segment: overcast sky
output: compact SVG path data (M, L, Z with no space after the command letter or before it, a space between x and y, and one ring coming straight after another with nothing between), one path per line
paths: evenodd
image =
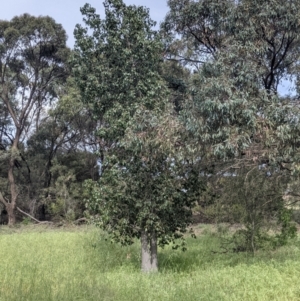
M82 16L79 9L86 3L91 4L96 9L98 14L103 18L104 16L103 0L0 0L1 4L0 9L0 19L5 20L11 20L14 16L26 13L36 16L43 16L48 15L55 19L56 22L62 24L68 35L68 43L69 47L73 47L74 44L73 31L77 23L82 23ZM150 15L153 20L157 21L158 25L162 21L168 10L167 4L167 0L123 0L127 5L132 4L144 6L150 8Z

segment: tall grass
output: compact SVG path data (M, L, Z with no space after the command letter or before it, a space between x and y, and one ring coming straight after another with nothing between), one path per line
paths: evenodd
M237 300L274 300L287 301L300 300L300 240L295 241L290 245L276 251L260 252L254 257L246 254L217 253L219 242L217 237L211 234L203 234L197 239L188 239L188 252L174 251L170 247L160 250L159 260L160 266L160 272L156 274L145 275L140 272L139 264L140 256L138 243L126 248L122 248L105 240L105 235L100 233L98 229L88 227L79 229L57 230L33 229L18 231L0 228L0 301L25 300L53 300L57 301L72 300L175 300L228 300L232 301Z

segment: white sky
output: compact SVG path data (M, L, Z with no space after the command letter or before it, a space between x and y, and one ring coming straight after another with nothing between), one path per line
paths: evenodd
M82 16L79 9L86 3L90 3L92 7L96 8L97 13L103 18L105 17L103 4L104 0L0 0L0 20L10 20L15 16L27 13L36 16L41 16L49 15L58 23L62 24L68 35L68 46L72 48L74 44L73 32L76 24L82 23ZM144 6L150 9L150 17L159 24L163 19L168 11L167 0L123 0L127 5L131 5L131 4Z

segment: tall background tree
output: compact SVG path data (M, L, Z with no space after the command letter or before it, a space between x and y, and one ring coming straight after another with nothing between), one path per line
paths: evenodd
M196 149L202 161L206 159L210 166L208 174L211 182L214 177L221 179L230 175L236 177L245 177L253 168L262 175L252 178L251 186L255 178L260 188L260 178L272 174L270 181L280 178L285 179L281 191L281 208L286 206L283 196L286 190L289 177L297 175L299 168L299 126L297 121L299 117L299 108L297 97L281 97L278 92L279 85L284 78L294 81L298 78L299 46L300 30L298 21L300 5L299 1L280 2L275 0L265 1L193 1L169 0L170 11L161 26L165 36L166 58L179 64L191 68L194 72L187 82L189 94L186 98L184 110L181 115L186 123L186 127L191 136L190 147ZM266 201L261 196L261 205ZM247 185L241 185L243 192ZM247 193L249 200L254 197ZM279 199L274 196L274 202Z
M15 212L19 198L19 190L16 175L23 164L27 166L26 177L28 182L30 182L30 168L22 151L22 147L26 144L26 139L34 128L39 128L39 117L46 105L50 105L52 100L56 99L59 86L66 78L67 74L67 70L65 64L68 57L69 51L66 45L66 34L62 26L58 24L50 17L35 17L25 14L10 21L0 21L0 104L6 117L7 124L2 126L2 139L5 137L6 144L5 151L7 155L3 160L7 161L7 179L8 191L0 190L0 201L5 207L8 214L8 224L14 224L16 220L16 216Z

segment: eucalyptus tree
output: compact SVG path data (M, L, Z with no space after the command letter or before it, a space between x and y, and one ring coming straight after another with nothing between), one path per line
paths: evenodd
M62 26L49 17L35 17L25 14L18 17L14 17L11 21L0 21L0 105L7 113L12 129L10 133L5 136L9 143L8 152L6 158L8 161L7 178L9 191L0 191L0 200L8 212L9 224L14 224L16 220L15 212L19 198L18 184L16 181L16 170L21 161L27 166L27 162L20 149L20 142L26 143L26 139L31 133L32 126L38 127L39 117L44 107L50 104L52 100L56 99L59 84L64 81L67 75L66 61L68 57L69 51L66 45L66 34ZM30 175L30 168L28 167L28 178Z
M94 214L98 214L98 224L112 235L113 239L124 244L132 243L135 237L141 239L142 251L142 271L157 271L157 244L164 245L178 237L180 232L184 232L191 219L191 211L192 197L188 197L190 191L185 187L191 178L187 179L184 172L176 175L179 164L174 162L180 146L178 135L180 126L168 105L167 89L161 75L161 67L163 51L161 39L157 32L152 29L155 23L149 18L149 11L143 7L127 6L120 0L106 0L104 3L106 18L102 20L91 6L86 5L81 9L87 28L77 25L75 31L76 42L73 63L74 75L82 94L82 100L93 104L95 116L99 124L98 134L103 172L98 184L89 181L88 190L91 194L87 205Z
M168 4L170 9L160 27L164 33L166 50L165 54L167 59L173 60L199 68L203 63L216 59L218 53L232 51L231 45L248 45L248 53L252 52L252 60L261 66L263 86L267 89L276 90L281 79L290 76L296 69L298 58L299 39L298 35L299 27L297 21L299 4L297 0L284 2L275 0L261 1L252 1L244 0L240 1L230 0L215 1L201 0L169 0Z
M200 114L204 130L214 146L214 152L224 157L240 155L247 149L253 148L253 157L256 157L255 150L266 158L270 158L277 153L278 160L291 146L294 151L297 144L297 138L293 135L294 142L289 137L290 133L283 134L283 130L288 128L296 134L297 128L295 121L299 109L289 98L283 98L278 95L278 85L283 78L297 77L298 70L300 38L300 29L298 20L300 4L299 0L285 2L270 0L263 3L256 1L241 1L234 3L227 20L231 22L231 30L227 34L227 42L219 52L215 59L207 61L203 66L194 82L195 86L194 101L197 110ZM284 11L285 18L281 18Z
M215 173L219 177L230 174L245 176L250 170L266 165L276 180L281 173L286 185L289 176L299 174L299 104L297 98L281 97L278 92L278 87L283 79L293 80L299 78L299 61L300 31L299 22L300 0L284 1L275 0L261 1L244 1L168 0L170 10L161 27L165 34L167 58L189 66L195 70L189 82L189 95L181 115L186 123L186 127L193 138L190 143L190 147L200 150L202 160L203 146L206 150L205 157L214 162L213 166L219 166ZM283 197L280 204L284 204Z
M236 1L232 0L215 1L205 0L196 1L192 0L168 0L169 11L161 25L161 28L164 34L165 49L165 56L168 60L177 61L184 65L187 65L194 70L198 70L203 63L215 58L218 51L226 46L228 33L230 29L230 20L232 12L235 6Z
M197 67L189 82L190 91L184 115L189 129L199 140L199 145L210 145L210 154L226 159L241 156L249 162L258 163L257 156L261 157L261 164L272 157L282 167L281 162L293 162L287 157L293 152L296 156L298 141L297 135L298 127L297 122L299 107L295 99L279 97L278 86L283 79L294 80L299 77L299 53L300 39L299 14L300 2L296 0L284 2L275 0L262 1L234 1L230 0L218 1L168 0L170 10L162 24L166 45L166 58L191 67L195 62ZM246 151L251 151L252 156L244 156Z

